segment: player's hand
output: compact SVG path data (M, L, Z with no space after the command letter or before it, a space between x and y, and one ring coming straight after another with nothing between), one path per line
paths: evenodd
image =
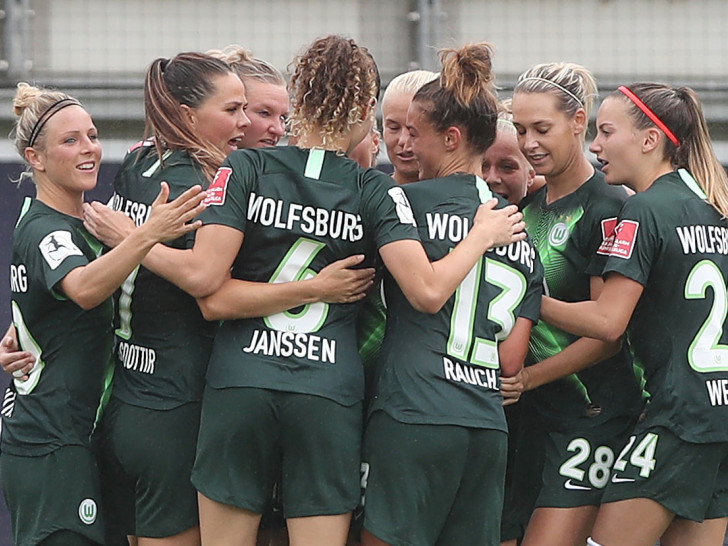
M27 380L30 372L35 364L35 359L32 354L27 351L20 351L18 345L17 338L12 335L6 335L0 343L0 364L5 372L22 381Z
M497 199L492 199L479 206L474 220L472 232L483 239L486 251L490 248L507 245L511 243L525 239L526 235L522 214L515 205L509 205L496 211Z
M92 202L83 204L84 224L85 228L96 238L110 248L114 248L124 240L135 228L135 224L131 219L121 212L113 210L105 204L98 202Z
M152 238L159 242L174 240L191 231L198 229L202 224L201 220L191 221L205 209L204 201L206 194L200 185L194 186L172 201L168 201L170 191L167 183L163 181L160 185L160 192L152 205L152 212L147 222L140 227L149 233Z
M350 303L358 301L366 296L366 291L373 285L375 272L374 268L352 269L364 260L364 255L354 255L330 264L324 268L311 280L315 285L319 300L328 303Z
M519 373L511 377L501 377L501 391L503 398L503 406L507 406L518 402L523 392L531 389L528 388L529 376L529 372L527 368L523 368Z

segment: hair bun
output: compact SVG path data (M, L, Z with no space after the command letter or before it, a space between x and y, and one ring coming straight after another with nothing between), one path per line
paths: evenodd
M441 87L453 93L454 97L463 107L467 107L476 96L482 91L487 91L495 94L494 75L492 68L493 46L486 42L478 42L465 45L458 49L445 49L440 52L442 67L440 82Z
M43 93L43 90L37 87L31 85L25 82L18 82L17 87L16 94L13 100L13 110L15 115L19 117L22 115L26 108L30 107Z

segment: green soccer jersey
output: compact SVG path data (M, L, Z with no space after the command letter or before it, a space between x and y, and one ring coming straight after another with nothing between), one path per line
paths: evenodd
M614 229L618 212L627 195L622 188L607 185L601 172L596 171L593 176L575 191L552 203L546 203L547 187L542 188L530 198L523 211L527 229L534 241L544 268L545 288L547 295L564 301L573 302L590 299L590 277L600 275L607 258L601 243ZM629 351L625 345L617 355L582 371L540 387L533 392L537 409L550 427L560 428L575 420L596 424L616 416L636 413L641 405L641 393L636 380ZM541 321L532 330L526 365L532 365L560 352L579 338Z
M371 411L383 410L401 423L446 424L507 431L500 392L498 341L506 338L519 316L534 322L538 320L542 290L542 271L533 245L527 240L489 251L478 262L439 312L432 314L418 312L411 306L394 280L386 274L387 329L378 364L378 375ZM409 184L404 187L416 218L420 237L431 260L435 261L444 257L466 236L478 206L493 197L483 179L467 174L455 174L446 177Z
M80 219L63 214L36 200L27 198L14 232L13 254L10 270L13 322L17 331L20 348L33 353L36 362L27 381L13 380L5 393L2 408L2 452L23 456L40 456L67 445L89 446L89 439L97 414L103 389L111 371L110 363L112 344L112 304L110 299L91 310L85 311L58 291L59 282L72 270L85 265L96 258L102 246L86 232Z
M127 403L152 409L170 409L191 401L201 400L205 373L212 345L216 324L204 320L194 298L174 285L140 265L125 281L116 297L116 340L115 349L116 373L112 395ZM170 188L170 201L194 185L208 186L204 174L185 151L166 151L162 163L150 141L135 145L126 157L115 179L111 207L128 215L139 226L148 219L152 204L159 192L161 181L167 182ZM174 248L190 248L194 241L194 234L189 234L167 244Z
M644 291L629 323L630 338L636 355L645 367L646 387L650 395L645 426L664 426L689 443L728 442L728 337L726 317L728 313L728 222L704 200L703 193L687 171L682 170L662 176L646 191L630 198L620 212L618 225L608 245L609 257L604 274L617 273L644 285Z
M232 269L233 278L265 282L283 282L309 278L333 261L355 254L364 254L368 265L372 263L378 248L395 240L418 239L409 204L402 190L385 174L372 169L363 169L350 159L324 150L305 150L294 147L279 147L265 150L244 150L233 152L219 170L208 192L207 208L201 216L204 222L230 226L244 233L244 242ZM355 306L320 302L261 318L225 321L216 337L207 377L208 384L216 388L247 386L318 395L349 405L362 399L364 387L361 361L357 350Z

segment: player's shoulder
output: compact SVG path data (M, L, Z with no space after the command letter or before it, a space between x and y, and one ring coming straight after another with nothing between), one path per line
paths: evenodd
M49 246L64 246L75 245L74 241L82 225L81 221L50 208L37 200L33 199L29 208L18 221L13 234L14 248L23 252L40 247Z
M223 168L228 168L237 175L242 176L251 174L258 175L264 172L269 173L282 172L296 160L295 155L288 147L268 147L266 148L251 148L235 150L230 153L223 164Z
M397 185L393 178L384 172L376 168L365 168L361 167L354 162L353 168L349 171L349 176L356 181L357 186L364 191L375 192L388 192L393 189L396 189L396 192L404 194L403 186Z

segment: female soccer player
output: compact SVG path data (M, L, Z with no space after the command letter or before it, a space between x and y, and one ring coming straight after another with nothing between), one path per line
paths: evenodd
M196 492L189 480L194 457L205 372L216 325L204 320L194 298L142 266L134 270L124 284L117 302L115 362L116 368L112 395L99 431L104 452L102 474L110 517L109 528L138 539L140 545L165 543L194 546L200 543ZM243 110L247 100L242 82L225 62L199 53L182 53L171 59L157 58L149 67L145 80L145 109L149 139L136 144L128 153L115 180L111 208L129 216L138 227L144 224L154 188L161 179L169 183L173 196L196 184L207 188L216 170L229 152L237 147L249 122ZM190 236L167 243L174 248L188 248L195 240ZM95 227L94 217L87 215L90 226Z
M491 190L513 204L519 204L528 193L530 188L534 184L535 171L525 158L518 145L517 132L509 116L502 114L497 123L496 137L493 143L487 149L484 154L482 167L483 177Z
M533 328L528 359L518 382L527 393L521 400L521 429L511 434L518 449L512 472L523 484L514 496L523 502L522 525L528 524L524 546L583 545L590 530L617 451L628 435L641 408L640 392L626 346L572 335L541 321ZM531 196L522 211L544 266L547 295L566 301L595 300L603 285L600 275L606 257L601 242L613 230L619 209L627 196L622 188L609 186L586 158L583 150L591 106L598 90L590 71L572 63L553 63L534 66L519 77L512 100L512 111L521 149L537 173L546 177L546 186ZM536 508L528 521L534 500Z
M523 241L493 250L481 258L441 310L433 315L422 313L409 304L398 285L385 276L388 311L387 331L378 364L376 389L365 434L364 466L367 477L363 545L369 546L384 544L498 544L506 458L507 431L499 386L499 369L506 375L516 375L526 355L531 324L537 320L542 285L535 251L531 243ZM423 244L431 260L446 256L464 235L479 204L493 196L480 176L484 151L495 141L498 106L491 67L492 48L487 42L441 52L442 76L416 91L405 121L423 181L405 186Z
M284 508L292 541L297 544L345 544L350 514L359 499L359 451L361 428L362 369L356 349L353 306L315 303L281 314L265 290L249 290L249 281L265 281L286 286L293 280L309 278L328 263L345 256L378 253L419 308L434 311L443 304L485 249L499 242L522 239L512 231L521 227L513 208L494 212L485 206L466 239L446 259L431 265L416 235L407 198L386 175L374 170L363 170L345 156L369 131L370 109L375 105L376 66L368 53L353 41L335 35L316 40L298 61L290 84L294 99L292 131L298 146L233 152L218 172L208 194L208 215L191 251L166 250L170 258L149 264L198 297L214 293L232 271L233 280L201 306L209 318L226 319L216 338L207 378L193 482L200 492L201 535L205 544L254 544L259 520L278 469L282 467ZM263 314L274 313L261 319L226 320Z
M722 545L726 527L728 479L728 407L723 386L728 384L726 317L728 255L728 176L715 157L698 97L690 88L641 83L620 88L604 100L597 117L598 134L591 148L603 166L607 182L627 185L638 193L623 205L615 231L603 248L608 257L603 291L596 301L571 304L545 299L542 318L566 330L599 339L616 340L627 330L637 360L644 366L647 392L651 393L645 417L618 454L589 545L652 546L660 536L662 545Z
M238 144L238 148L259 148L277 145L286 132L286 123L289 112L289 100L285 79L279 70L264 60L252 56L251 52L238 45L230 45L219 51L207 51L211 55L217 57L229 64L244 84L246 96L248 101L245 112L250 122Z
M37 191L37 198L26 200L15 228L11 272L13 322L21 348L33 354L35 365L25 379L17 377L5 392L2 410L2 434L0 462L3 492L10 511L15 544L84 545L105 543L98 470L89 442L109 370L107 364L112 351L112 294L157 242L176 238L199 227L199 222L185 224L202 210L200 186L194 186L171 204L164 204L170 192L166 183L151 204L148 222L114 250L98 258L102 246L84 230L82 216L83 194L96 186L101 153L97 132L89 114L76 99L59 92L46 90L20 82L13 105L18 118L15 130L16 150L30 167Z
M139 268L126 280L117 307L118 320L116 355L117 370L112 398L104 419L101 436L105 454L104 479L115 523L127 535L138 537L139 544L200 544L196 489L189 483L199 427L200 401L216 324L204 320L194 298L143 266ZM196 183L208 187L219 164L242 140L249 121L244 112L246 96L242 82L224 61L198 53L182 53L171 59L156 59L149 69L145 84L145 101L150 139L136 145L128 154L116 179L112 206L142 225L156 180L167 180L175 194ZM316 294L333 295L341 284L325 273L309 284ZM88 224L98 228L104 206L88 206ZM173 248L190 248L194 241L188 237L169 244Z
M399 185L419 181L419 167L411 149L405 124L407 112L413 96L417 90L425 84L437 78L437 74L424 70L416 70L401 74L393 78L385 90L381 103L383 127L383 138L389 159L394 169L392 176Z

